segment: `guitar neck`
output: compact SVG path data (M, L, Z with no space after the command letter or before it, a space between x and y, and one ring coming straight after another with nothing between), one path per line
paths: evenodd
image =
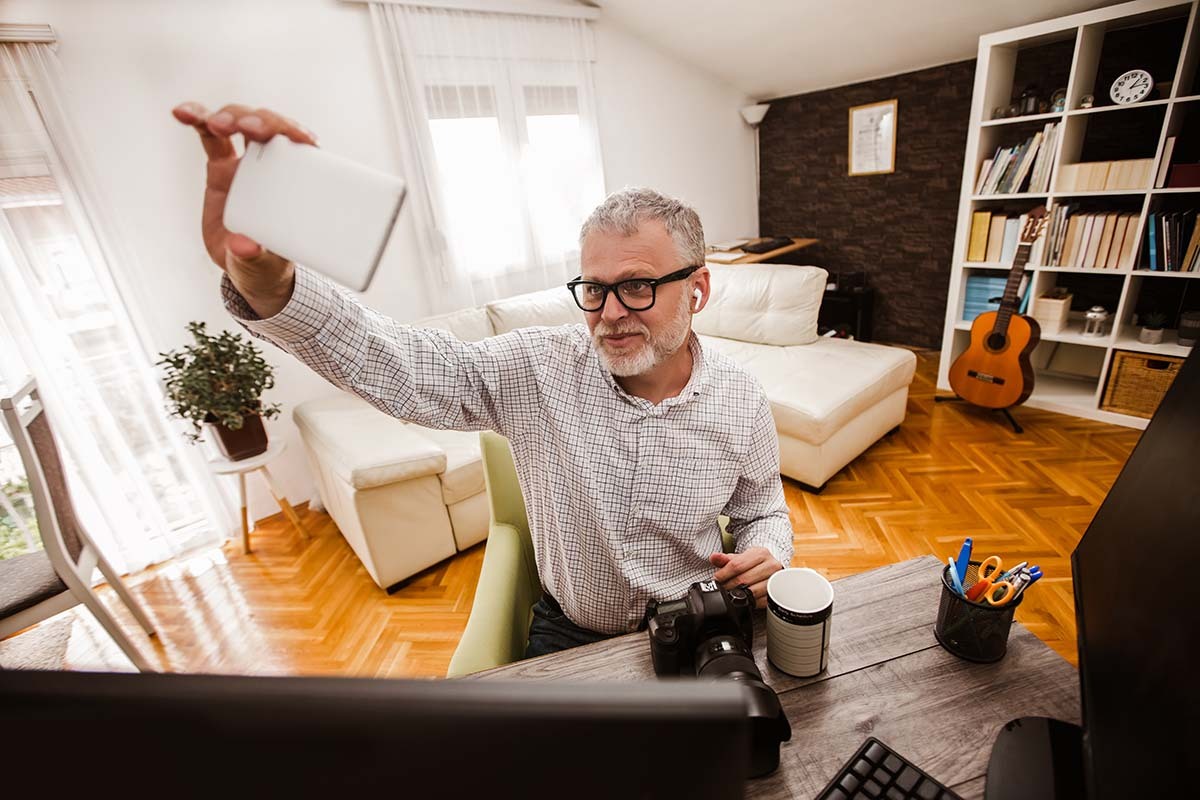
M1014 259L1014 263L1008 278L994 328L998 332L1004 332L1007 328L1012 315L1020 305L1018 296L1021 279L1024 273L1024 268L1028 261L1032 245L1023 243L1018 246Z

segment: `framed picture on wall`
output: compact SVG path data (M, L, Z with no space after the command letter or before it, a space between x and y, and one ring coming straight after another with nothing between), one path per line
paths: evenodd
M849 176L891 173L895 171L895 153L897 110L897 99L852 107L849 111Z

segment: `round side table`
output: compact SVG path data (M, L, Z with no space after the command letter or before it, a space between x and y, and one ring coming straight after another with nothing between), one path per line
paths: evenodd
M242 544L243 553L250 553L250 531L247 508L246 474L259 470L264 477L270 492L284 514L305 539L311 538L309 534L268 469L267 464L279 456L285 450L286 442L282 440L271 441L265 453L242 460L234 461L223 458L209 460L210 469L217 475L236 475L238 479L243 539Z

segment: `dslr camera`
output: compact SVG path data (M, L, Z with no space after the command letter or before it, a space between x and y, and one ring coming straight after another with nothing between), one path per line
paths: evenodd
M746 697L751 726L752 743L749 777L756 777L772 773L778 767L780 743L791 738L791 728L775 692L763 680L752 655L754 597L749 587L743 584L732 590L724 590L713 581L693 583L683 598L667 602L648 601L646 615L653 665L659 677L687 675L703 678L723 678L739 682Z

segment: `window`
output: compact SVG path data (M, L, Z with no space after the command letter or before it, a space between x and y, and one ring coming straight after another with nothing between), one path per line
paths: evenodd
M490 81L450 82L443 73L437 83L425 87L425 99L447 234L456 263L476 279L494 277L549 263L566 264L563 273L578 273L578 230L584 219L602 196L602 176L588 121L581 110L578 86L537 82L531 67L519 64L493 68Z

